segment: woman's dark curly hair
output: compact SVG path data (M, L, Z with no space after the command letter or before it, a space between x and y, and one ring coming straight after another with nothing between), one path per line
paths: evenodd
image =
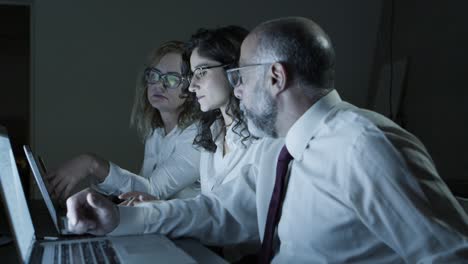
M193 50L197 48L198 54L203 57L216 61L222 64L230 64L224 69L228 69L237 67L240 54L240 49L242 42L248 34L247 30L241 27L233 25L214 29L199 29L190 39L186 44L186 49L184 56L189 57ZM202 113L198 128L198 133L194 140L194 145L199 146L210 152L215 152L217 147L213 140L219 135L212 135L210 127L217 119L222 119L222 115L220 109L217 109ZM226 109L227 114L234 119L233 128L234 132L242 137L242 142L246 141L250 136L247 125L239 106L239 99L234 96L234 89L232 89ZM188 88L183 91L189 93Z

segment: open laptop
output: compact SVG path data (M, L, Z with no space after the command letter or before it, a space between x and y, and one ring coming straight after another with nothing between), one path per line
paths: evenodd
M112 237L95 237L80 239L74 239L47 241L36 240L35 231L27 204L9 139L5 128L0 125L0 192L9 220L12 234L17 248L20 261L26 263L137 263L153 263L157 262L170 263L196 263L196 261L179 248L171 241L164 236L158 235L147 235Z
M67 219L62 211L59 215L60 209L54 202L51 197L44 181L43 177L46 173L43 166L37 166L42 163L38 163L36 158L32 152L29 146L25 145L24 144L23 148L26 157L38 187L48 210L54 224L56 230L59 235L65 235L70 233L67 230L68 222L67 224Z

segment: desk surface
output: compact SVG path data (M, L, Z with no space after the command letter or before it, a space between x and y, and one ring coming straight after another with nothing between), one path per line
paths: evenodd
M177 240L172 240L175 244L193 258L199 263L210 263L223 264L227 263L226 261L205 247L198 241L191 239L181 239ZM32 214L33 222L36 232L36 237L41 237L55 233L52 221L43 201L33 201L30 207ZM2 263L18 263L16 249L13 242L0 247L0 258ZM1 225L5 224L5 222L1 220ZM2 227L3 230L6 227Z

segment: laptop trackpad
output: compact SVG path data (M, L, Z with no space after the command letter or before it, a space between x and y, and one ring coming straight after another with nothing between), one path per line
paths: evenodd
M128 255L141 254L147 254L153 250L157 249L157 250L161 249L165 247L165 245L161 245L161 243L157 243L160 245L153 245L142 241L142 242L137 243L123 246L124 250L125 248L125 253L130 254Z
M122 249L121 250L122 255L126 255L123 259L127 257L149 260L149 263L153 263L155 259L162 259L170 263L197 263L184 251L177 247L174 243L164 236L156 235L145 235L143 236L110 237L109 237L116 248Z

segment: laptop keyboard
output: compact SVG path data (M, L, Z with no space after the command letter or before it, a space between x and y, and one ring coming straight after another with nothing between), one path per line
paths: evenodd
M112 264L117 263L121 263L116 254L116 253L109 240L98 240L100 241L95 241L77 242L58 244L54 246L54 264L62 263L65 264L94 263L107 263Z

